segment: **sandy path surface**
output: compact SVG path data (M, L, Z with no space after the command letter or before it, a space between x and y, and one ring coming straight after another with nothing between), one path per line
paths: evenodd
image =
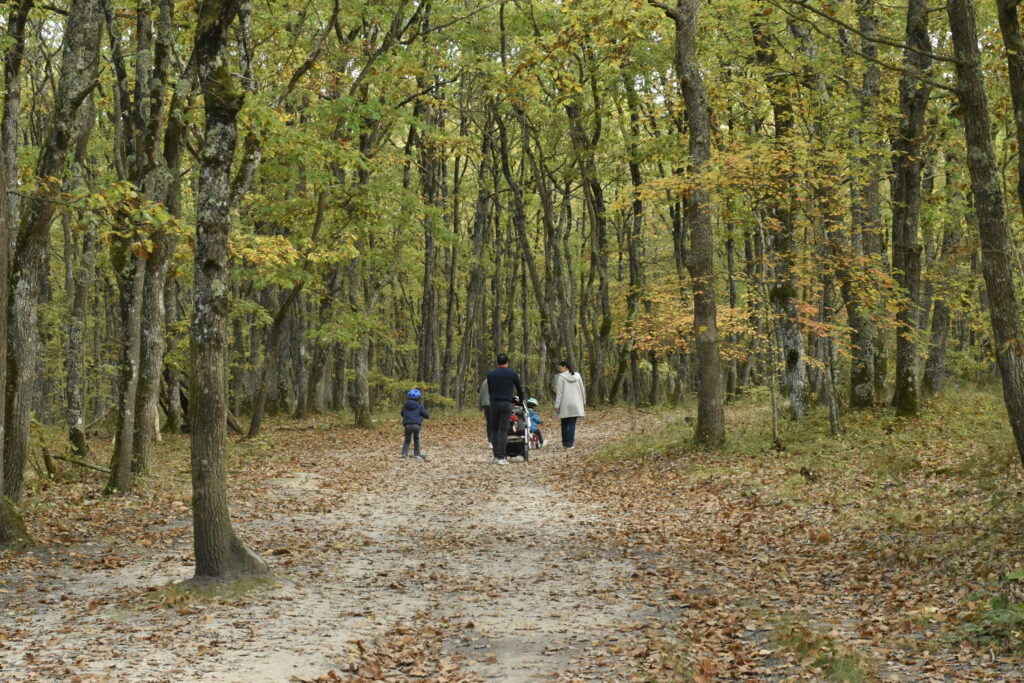
M107 552L105 545L60 549L64 563L47 556L45 573L9 577L0 596L4 617L0 664L4 680L290 681L295 680L627 680L641 672L649 641L671 615L657 600L632 593L639 568L593 530L614 523L600 507L568 500L548 485L546 477L562 458L579 458L602 437L598 423L581 426L582 441L574 452L553 448L534 452L532 462L493 466L475 424L424 430L428 463L398 461L396 439L384 434L371 446L338 444L337 450L264 483L259 495L238 505L236 527L271 564L279 581L275 589L221 601L146 600L154 589L191 576L189 528L179 523L167 546L96 571L76 569L75 556Z

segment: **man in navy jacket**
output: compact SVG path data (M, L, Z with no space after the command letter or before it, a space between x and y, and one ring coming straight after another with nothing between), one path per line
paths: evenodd
M499 353L496 359L497 367L489 372L487 376L487 381L490 403L491 426L492 430L491 439L494 461L500 464L508 464L506 452L510 416L513 410L513 397L525 397L519 374L508 367L509 360L507 354Z

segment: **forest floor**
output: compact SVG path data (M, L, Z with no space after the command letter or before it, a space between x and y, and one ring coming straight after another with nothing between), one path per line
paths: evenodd
M717 454L690 452L679 443L688 428L683 412L602 410L581 421L575 450L552 445L506 467L491 464L478 414L441 416L423 429L427 463L399 460L400 429L389 420L370 432L346 426L336 417L274 422L264 438L232 445L232 512L238 533L272 565L273 584L211 599L172 588L192 574L186 441L179 437L165 439L152 474L135 497L101 498L97 478L79 472L59 483L36 482L24 505L38 546L0 554L0 670L4 681L121 681L558 680L563 681L1024 680L1020 646L1024 609L1020 609L1021 477L1006 455L1005 426L987 398L966 408L956 401L934 407L924 420L907 425L880 411L846 427L857 436L829 439L818 424L794 428L772 450L760 407L730 410L730 448Z

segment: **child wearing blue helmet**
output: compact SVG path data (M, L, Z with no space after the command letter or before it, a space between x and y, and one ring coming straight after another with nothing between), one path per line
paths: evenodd
M420 402L422 395L420 389L414 388L407 392L406 400L401 411L404 430L404 442L401 454L403 460L407 459L411 440L414 441L414 454L416 462L423 462L427 458L421 453L420 440L420 435L423 419L429 419L430 415Z

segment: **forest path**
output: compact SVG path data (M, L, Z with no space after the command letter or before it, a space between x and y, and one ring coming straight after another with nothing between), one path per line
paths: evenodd
M45 562L53 570L40 576L11 577L19 596L0 595L15 618L0 653L0 667L7 680L185 680L222 681L363 680L629 680L652 651L646 644L672 615L659 599L632 592L639 568L593 529L614 523L598 505L572 500L551 486L547 476L566 458L580 458L621 426L581 421L579 446L570 452L555 446L534 452L529 464L517 459L508 466L491 465L481 421L429 421L423 432L428 463L398 460L399 436L365 433L350 444L339 431L339 443L324 456L291 458L290 466L236 497L236 529L271 563L280 585L274 590L214 603L164 597L162 605L144 599L148 592L191 574L189 527L179 521L164 528L169 554L140 553L120 562L116 547L104 551L116 560L91 571L77 571L74 559L89 554L87 546L67 551L67 562Z

